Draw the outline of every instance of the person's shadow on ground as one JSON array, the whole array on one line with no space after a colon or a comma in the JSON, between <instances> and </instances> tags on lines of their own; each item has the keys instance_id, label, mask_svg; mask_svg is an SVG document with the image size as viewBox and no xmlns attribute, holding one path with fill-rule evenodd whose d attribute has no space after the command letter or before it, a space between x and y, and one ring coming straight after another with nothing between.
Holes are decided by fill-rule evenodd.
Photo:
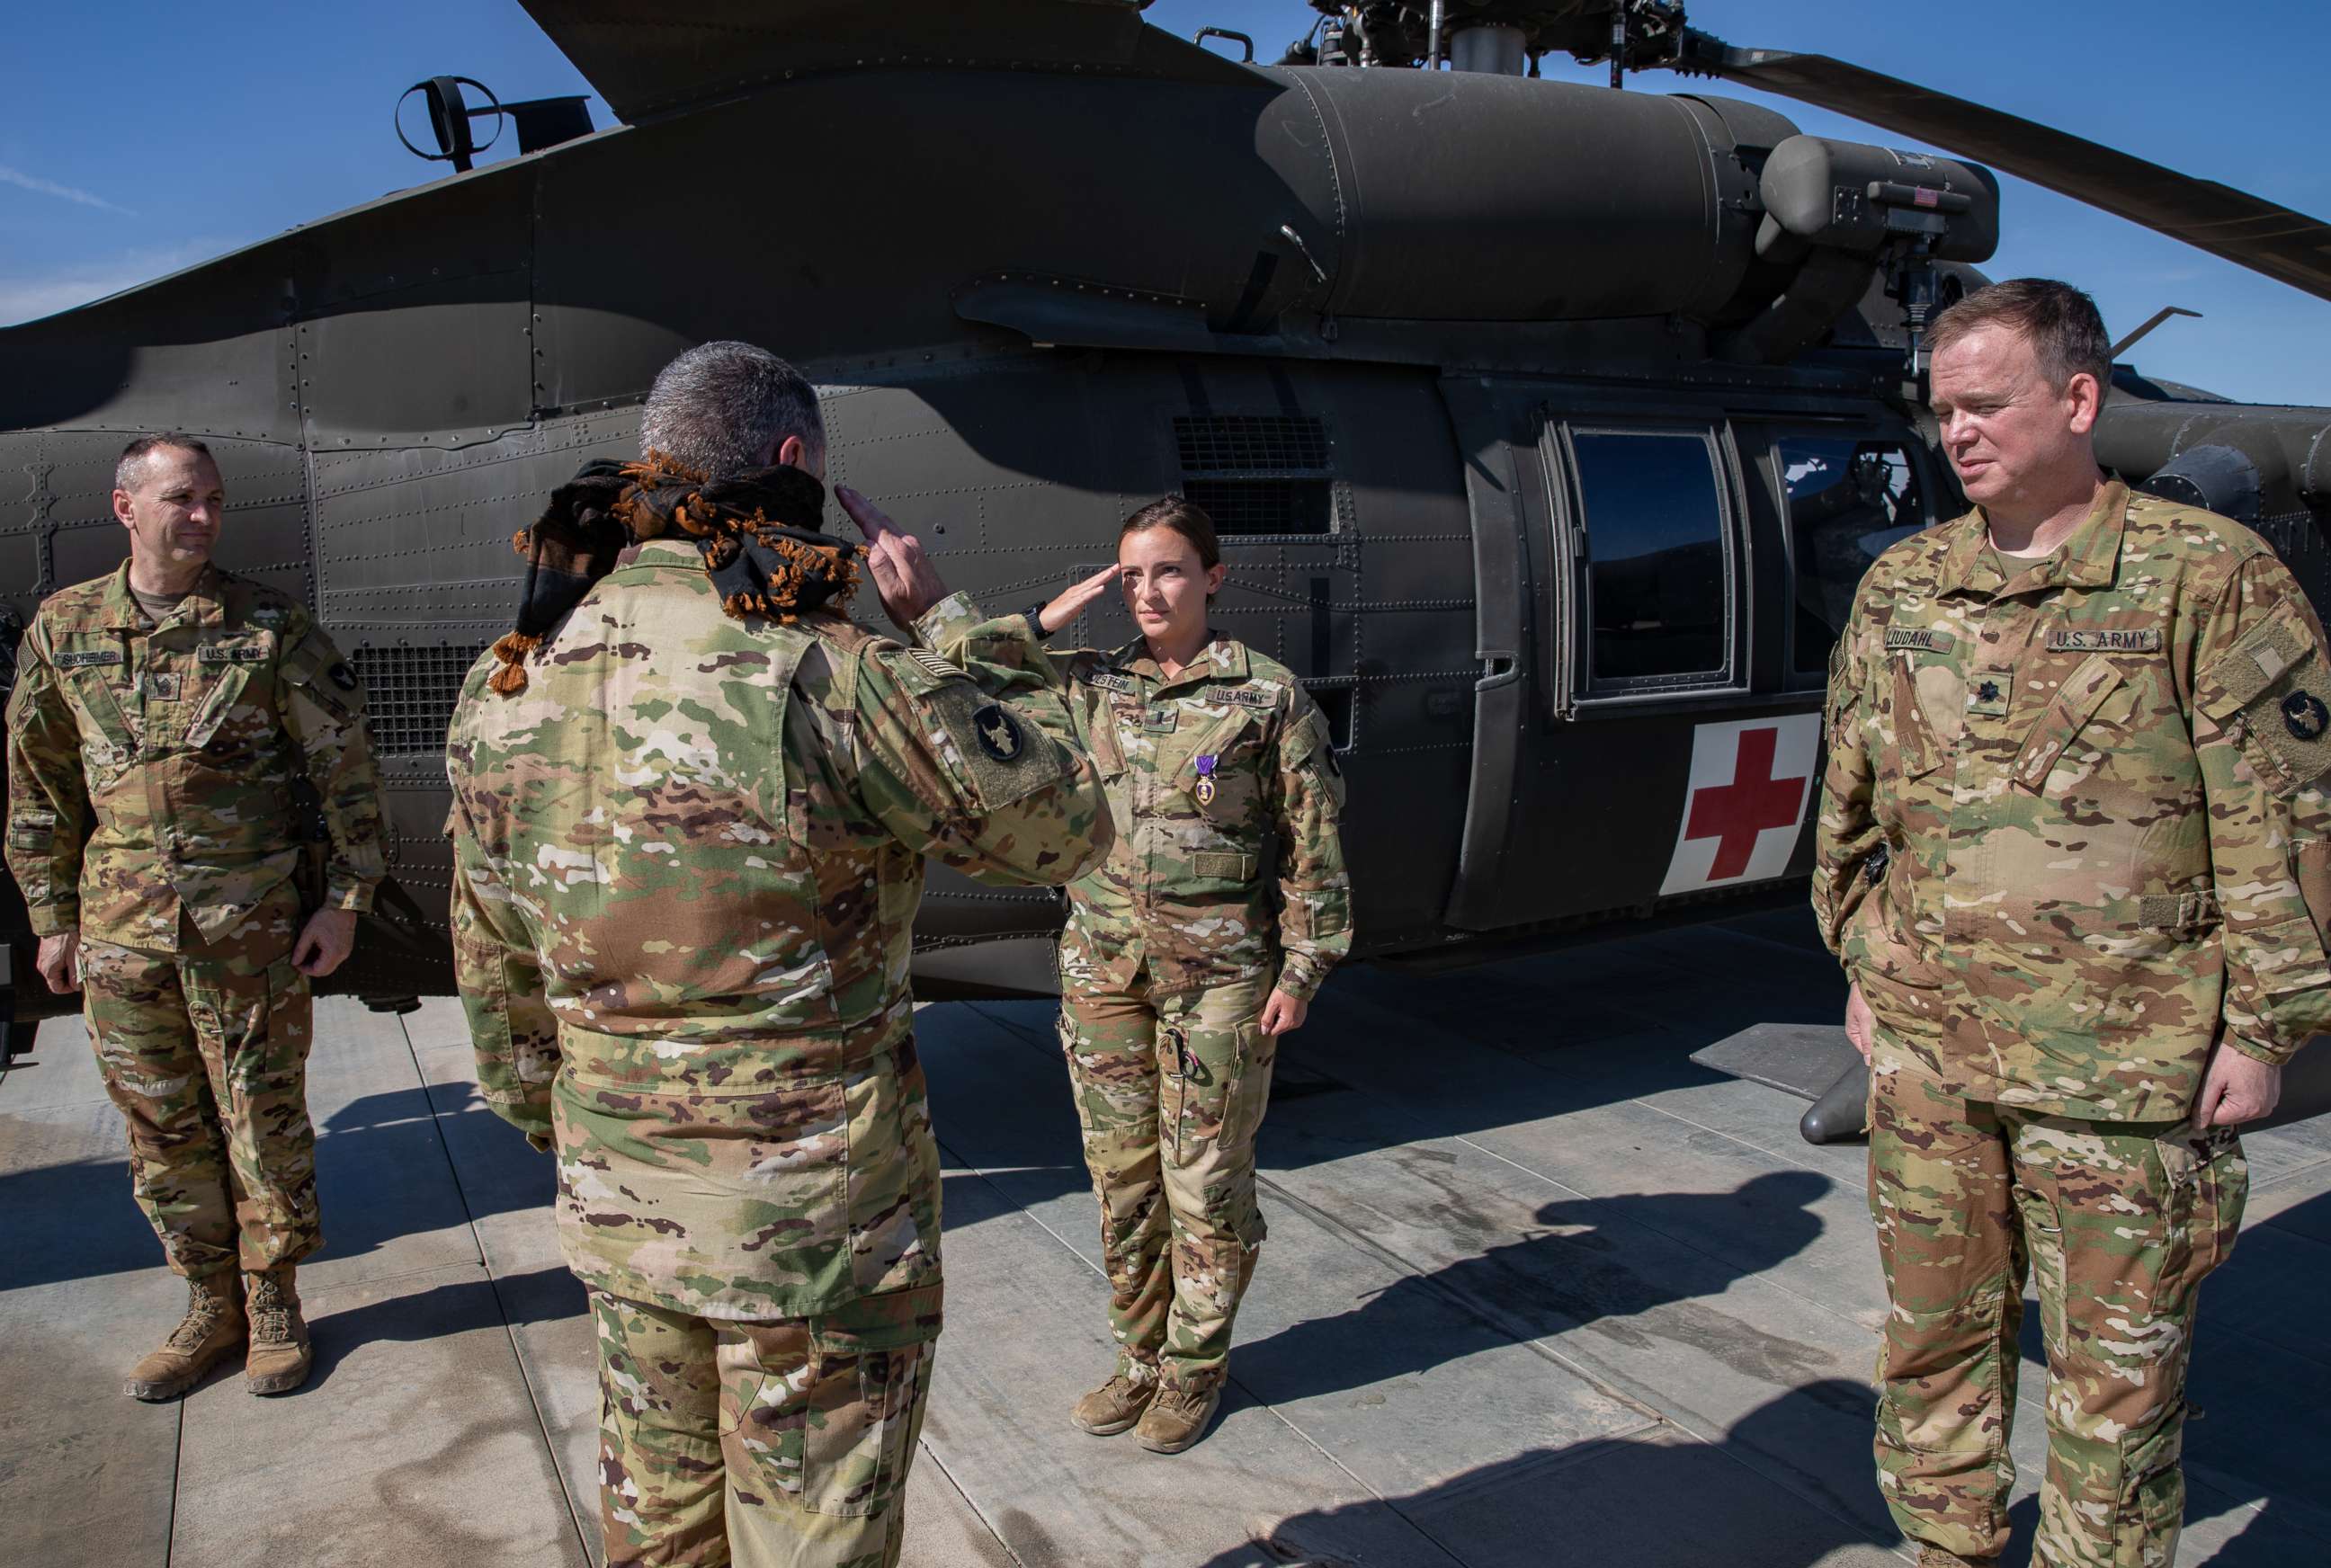
<instances>
[{"instance_id":1,"label":"person's shadow on ground","mask_svg":"<svg viewBox=\"0 0 2331 1568\"><path fill-rule=\"evenodd\" d=\"M1759 1174L1730 1193L1638 1193L1554 1202L1536 1212L1545 1232L1484 1250L1429 1275L1409 1275L1343 1313L1295 1324L1235 1352L1236 1379L1258 1398L1274 1404L1337 1392L1416 1373L1485 1350L1586 1326L1639 1346L1662 1338L1690 1343L1768 1382L1786 1383L1829 1370L1830 1357L1697 1302L1796 1255L1821 1235L1823 1221L1808 1207L1832 1189L1829 1177L1793 1169ZM1722 1258L1698 1249L1665 1244L1648 1256L1637 1240L1646 1230L1671 1238L1724 1234L1728 1241Z\"/></svg>"}]
</instances>

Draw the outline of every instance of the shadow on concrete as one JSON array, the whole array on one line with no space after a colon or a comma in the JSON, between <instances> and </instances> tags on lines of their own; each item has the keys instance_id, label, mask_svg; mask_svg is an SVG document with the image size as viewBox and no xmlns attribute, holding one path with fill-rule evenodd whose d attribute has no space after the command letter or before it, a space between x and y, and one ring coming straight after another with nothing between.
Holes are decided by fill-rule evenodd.
<instances>
[{"instance_id":1,"label":"shadow on concrete","mask_svg":"<svg viewBox=\"0 0 2331 1568\"><path fill-rule=\"evenodd\" d=\"M555 1164L529 1151L521 1135L493 1116L465 1085L426 1090L418 1087L361 1097L319 1123L318 1198L326 1240L318 1259L363 1256L402 1236L437 1231L490 1214L548 1205L555 1193ZM9 1252L5 1288L42 1285L154 1267L162 1263L161 1247L133 1198L127 1154L109 1158L73 1160L0 1174L0 1238ZM464 1165L458 1185L447 1149L461 1150Z\"/></svg>"},{"instance_id":2,"label":"shadow on concrete","mask_svg":"<svg viewBox=\"0 0 2331 1568\"><path fill-rule=\"evenodd\" d=\"M1760 1331L1738 1318L1695 1305L1691 1298L1718 1295L1736 1279L1775 1266L1807 1248L1822 1233L1822 1221L1807 1207L1831 1191L1831 1180L1815 1173L1792 1170L1760 1174L1729 1193L1633 1193L1550 1202L1535 1214L1549 1232L1489 1248L1428 1275L1409 1275L1346 1312L1295 1325L1238 1350L1234 1376L1259 1398L1276 1403L1358 1389L1525 1339L1555 1335L1589 1325L1632 1344L1687 1341L1761 1378L1785 1383L1826 1367L1827 1354ZM1727 1228L1740 1241L1724 1259L1695 1251L1687 1269L1663 1276L1639 1271L1625 1245L1604 1232L1611 1226L1689 1236ZM1419 1334L1418 1325L1451 1323L1453 1303L1458 1331Z\"/></svg>"},{"instance_id":3,"label":"shadow on concrete","mask_svg":"<svg viewBox=\"0 0 2331 1568\"><path fill-rule=\"evenodd\" d=\"M496 1329L578 1316L587 1312L587 1297L580 1282L562 1266L500 1278L481 1275L475 1280L438 1286L420 1294L397 1296L310 1318L314 1368L302 1393L321 1388L346 1358L363 1346L381 1342L424 1342L481 1328Z\"/></svg>"},{"instance_id":4,"label":"shadow on concrete","mask_svg":"<svg viewBox=\"0 0 2331 1568\"><path fill-rule=\"evenodd\" d=\"M1842 1548L1892 1546L1850 1521L1848 1511L1872 1512L1874 1486L1865 1428L1832 1418L1841 1411L1869 1411L1870 1393L1860 1384L1829 1378L1790 1391L1744 1416L1720 1445L1691 1440L1670 1430L1622 1439L1603 1439L1517 1456L1416 1493L1296 1516L1276 1526L1266 1539L1215 1555L1200 1568L1260 1568L1272 1563L1342 1562L1341 1548L1368 1515L1390 1511L1438 1543L1458 1562L1487 1563L1659 1564L1659 1568L1807 1568ZM1807 1497L1768 1478L1765 1455L1778 1444L1793 1449L1807 1474L1845 1478L1865 1496ZM1828 1434L1823 1452L1804 1452L1808 1434Z\"/></svg>"}]
</instances>

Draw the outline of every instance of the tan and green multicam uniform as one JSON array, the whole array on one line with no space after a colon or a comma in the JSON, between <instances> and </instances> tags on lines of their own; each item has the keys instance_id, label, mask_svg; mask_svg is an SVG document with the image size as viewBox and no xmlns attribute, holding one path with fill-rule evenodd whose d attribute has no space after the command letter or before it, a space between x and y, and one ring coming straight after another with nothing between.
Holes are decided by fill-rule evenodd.
<instances>
[{"instance_id":1,"label":"tan and green multicam uniform","mask_svg":"<svg viewBox=\"0 0 2331 1568\"><path fill-rule=\"evenodd\" d=\"M449 735L457 974L488 1103L558 1157L558 1229L566 1261L592 1290L603 1357L603 1525L609 1564L782 1563L820 1568L893 1563L941 1306L939 1166L912 1029L908 959L927 855L1001 882L1062 884L1090 866L1109 836L1106 807L1090 761L1057 743L1070 724L1058 698L1004 708L959 670L820 611L789 624L726 617L693 546L656 540L598 583L531 660L521 693L490 692L491 656L472 670Z\"/></svg>"},{"instance_id":2,"label":"tan and green multicam uniform","mask_svg":"<svg viewBox=\"0 0 2331 1568\"><path fill-rule=\"evenodd\" d=\"M312 1011L308 980L290 962L301 912L293 787L303 775L319 794L329 841L324 899L330 908L366 911L383 872L378 774L366 742L360 682L301 604L214 567L156 625L130 593L126 563L116 574L64 590L43 603L24 639L7 711L10 799L5 857L41 936L80 932L85 1014L109 1094L128 1119L134 1190L175 1270L189 1277L296 1263L320 1245L304 1081Z\"/></svg>"},{"instance_id":3,"label":"tan and green multicam uniform","mask_svg":"<svg viewBox=\"0 0 2331 1568\"><path fill-rule=\"evenodd\" d=\"M1042 653L1023 615L970 625L940 606L917 630L945 655L1064 683L1083 739L1103 775L1118 834L1108 859L1070 889L1070 914L1061 939L1062 1040L1100 1212L1102 1248L1111 1286L1110 1322L1125 1376L1203 1392L1224 1377L1234 1316L1266 1232L1256 1198L1255 1140L1267 1104L1277 1041L1258 1022L1273 986L1308 1002L1351 944L1349 890L1337 825L1345 791L1325 718L1289 670L1217 635L1185 669L1166 678L1140 639L1117 651Z\"/></svg>"},{"instance_id":4,"label":"tan and green multicam uniform","mask_svg":"<svg viewBox=\"0 0 2331 1568\"><path fill-rule=\"evenodd\" d=\"M1871 1202L1892 1304L1881 1346L1878 1459L1889 1504L1907 1535L1970 1557L1994 1556L2005 1544L2020 1304L2027 1266L2036 1272L2049 1363L2049 1458L2035 1560L2045 1564L2155 1565L2172 1562L2181 1518L2184 1382L2199 1282L2231 1250L2247 1189L2247 1166L2231 1131L2197 1132L2191 1112L2213 1044L2279 1064L2331 1019L2323 928L2331 909L2331 678L2320 627L2292 577L2260 539L2237 523L2108 486L2065 546L2042 560L2000 556L1980 511L1896 545L1871 567L1832 665L1814 905L1825 934L1878 1017L1871 1107Z\"/></svg>"}]
</instances>

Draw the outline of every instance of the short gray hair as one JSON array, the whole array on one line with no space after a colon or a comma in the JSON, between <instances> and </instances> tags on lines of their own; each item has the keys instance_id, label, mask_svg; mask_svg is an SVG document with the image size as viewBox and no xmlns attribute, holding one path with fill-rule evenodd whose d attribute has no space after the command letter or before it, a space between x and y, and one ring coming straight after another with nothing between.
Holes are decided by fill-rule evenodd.
<instances>
[{"instance_id":1,"label":"short gray hair","mask_svg":"<svg viewBox=\"0 0 2331 1568\"><path fill-rule=\"evenodd\" d=\"M825 446L823 421L813 386L789 363L763 348L736 340L709 342L680 355L659 373L644 405L642 420L642 448L661 453L708 480L724 479L761 465L766 454L787 436L799 437L813 454L822 455Z\"/></svg>"},{"instance_id":2,"label":"short gray hair","mask_svg":"<svg viewBox=\"0 0 2331 1568\"><path fill-rule=\"evenodd\" d=\"M135 490L144 479L149 458L157 451L164 450L181 450L192 452L215 462L208 446L198 439L174 431L140 436L128 443L119 458L113 478L114 489L127 492Z\"/></svg>"}]
</instances>

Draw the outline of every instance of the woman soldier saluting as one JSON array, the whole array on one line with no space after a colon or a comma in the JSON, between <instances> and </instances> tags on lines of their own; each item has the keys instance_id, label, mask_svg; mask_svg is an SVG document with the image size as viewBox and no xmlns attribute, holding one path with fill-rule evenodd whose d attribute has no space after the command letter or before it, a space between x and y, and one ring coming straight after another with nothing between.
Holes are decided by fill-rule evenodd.
<instances>
[{"instance_id":1,"label":"woman soldier saluting","mask_svg":"<svg viewBox=\"0 0 2331 1568\"><path fill-rule=\"evenodd\" d=\"M1095 1436L1126 1431L1153 1451L1179 1452L1197 1441L1219 1405L1234 1314L1266 1231L1255 1197L1254 1140L1266 1107L1278 1036L1301 1026L1319 984L1350 946L1349 889L1336 824L1345 792L1324 717L1289 670L1208 626L1208 603L1225 577L1213 527L1200 508L1170 497L1138 509L1120 527L1117 564L1030 612L971 626L961 598L937 606L919 629L948 658L975 657L1069 692L1083 740L1100 771L1115 820L1116 843L1101 867L1069 888L1070 912L1061 943L1061 1033L1100 1214L1118 1363L1108 1381L1078 1401L1071 1420ZM1068 623L1118 583L1141 636L1116 651L1042 651L1040 640ZM1264 878L1276 840L1276 900Z\"/></svg>"}]
</instances>

